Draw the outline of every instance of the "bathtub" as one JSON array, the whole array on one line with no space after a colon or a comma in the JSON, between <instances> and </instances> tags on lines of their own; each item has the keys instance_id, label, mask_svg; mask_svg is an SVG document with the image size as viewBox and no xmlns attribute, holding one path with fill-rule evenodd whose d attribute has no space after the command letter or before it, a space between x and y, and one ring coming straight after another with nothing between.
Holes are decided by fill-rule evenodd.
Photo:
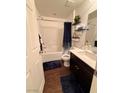
<instances>
[{"instance_id":1,"label":"bathtub","mask_svg":"<svg viewBox=\"0 0 124 93\"><path fill-rule=\"evenodd\" d=\"M44 52L42 55L43 59L43 63L45 63L51 61L57 60L61 60L62 52L61 51L59 52Z\"/></svg>"}]
</instances>

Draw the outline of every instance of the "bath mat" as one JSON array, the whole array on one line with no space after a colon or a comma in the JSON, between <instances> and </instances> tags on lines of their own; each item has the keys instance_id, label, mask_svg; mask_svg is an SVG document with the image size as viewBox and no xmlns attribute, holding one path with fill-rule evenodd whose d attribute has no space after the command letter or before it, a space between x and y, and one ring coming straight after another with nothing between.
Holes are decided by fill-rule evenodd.
<instances>
[{"instance_id":1,"label":"bath mat","mask_svg":"<svg viewBox=\"0 0 124 93\"><path fill-rule=\"evenodd\" d=\"M76 79L73 74L71 74L60 78L61 80L61 82L63 93L84 93L82 89L80 87Z\"/></svg>"},{"instance_id":2,"label":"bath mat","mask_svg":"<svg viewBox=\"0 0 124 93\"><path fill-rule=\"evenodd\" d=\"M43 64L44 71L45 71L57 68L61 67L61 61L59 60L54 60L56 61L52 61L44 63Z\"/></svg>"}]
</instances>

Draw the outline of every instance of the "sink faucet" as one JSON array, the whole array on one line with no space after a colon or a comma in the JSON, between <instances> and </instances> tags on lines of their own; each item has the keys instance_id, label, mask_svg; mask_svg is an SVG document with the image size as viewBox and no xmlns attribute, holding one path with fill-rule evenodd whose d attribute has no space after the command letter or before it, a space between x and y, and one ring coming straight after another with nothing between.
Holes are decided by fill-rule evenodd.
<instances>
[{"instance_id":1,"label":"sink faucet","mask_svg":"<svg viewBox=\"0 0 124 93\"><path fill-rule=\"evenodd\" d=\"M91 44L87 41L86 41L84 46L84 50L89 50L91 46Z\"/></svg>"}]
</instances>

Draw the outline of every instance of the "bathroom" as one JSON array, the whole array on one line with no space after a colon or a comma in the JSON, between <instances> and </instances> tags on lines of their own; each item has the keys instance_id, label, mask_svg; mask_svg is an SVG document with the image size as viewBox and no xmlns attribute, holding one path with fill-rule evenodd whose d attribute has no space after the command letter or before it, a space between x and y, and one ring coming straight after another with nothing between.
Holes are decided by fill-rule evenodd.
<instances>
[{"instance_id":1,"label":"bathroom","mask_svg":"<svg viewBox=\"0 0 124 93\"><path fill-rule=\"evenodd\" d=\"M26 35L26 48L27 46L26 53L26 92L29 93L98 93L96 92L97 86L97 69L96 65L97 53L97 7L97 1L95 0L27 0L26 5L26 12L27 10L26 19L26 28L27 26ZM78 22L75 20L78 19ZM68 82L71 81L72 83Z\"/></svg>"}]
</instances>

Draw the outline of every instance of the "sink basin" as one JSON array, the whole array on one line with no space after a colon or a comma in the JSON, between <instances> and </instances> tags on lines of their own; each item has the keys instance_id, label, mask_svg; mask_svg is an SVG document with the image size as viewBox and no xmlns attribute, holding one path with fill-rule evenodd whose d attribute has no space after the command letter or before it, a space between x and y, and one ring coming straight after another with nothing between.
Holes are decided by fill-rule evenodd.
<instances>
[{"instance_id":1,"label":"sink basin","mask_svg":"<svg viewBox=\"0 0 124 93\"><path fill-rule=\"evenodd\" d=\"M83 50L85 51L80 51L78 52L80 55L90 59L96 61L97 57L96 54L91 51L87 50Z\"/></svg>"},{"instance_id":2,"label":"sink basin","mask_svg":"<svg viewBox=\"0 0 124 93\"><path fill-rule=\"evenodd\" d=\"M89 49L89 50L96 54L97 54L97 48L96 47L92 47L90 48Z\"/></svg>"},{"instance_id":3,"label":"sink basin","mask_svg":"<svg viewBox=\"0 0 124 93\"><path fill-rule=\"evenodd\" d=\"M82 62L86 63L88 65L92 68L95 69L97 60L97 54L95 54L92 50L86 49L88 50L84 49L75 48L69 51L76 56L81 60L82 60Z\"/></svg>"}]
</instances>

